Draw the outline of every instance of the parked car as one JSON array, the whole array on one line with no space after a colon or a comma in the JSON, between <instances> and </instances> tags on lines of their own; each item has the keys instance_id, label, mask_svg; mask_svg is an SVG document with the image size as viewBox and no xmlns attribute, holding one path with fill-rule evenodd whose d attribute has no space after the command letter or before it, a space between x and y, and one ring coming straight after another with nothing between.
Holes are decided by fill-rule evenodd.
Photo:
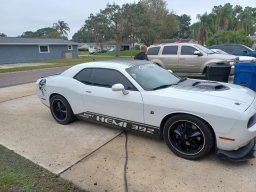
<instances>
[{"instance_id":1,"label":"parked car","mask_svg":"<svg viewBox=\"0 0 256 192\"><path fill-rule=\"evenodd\" d=\"M116 48L111 48L107 51L111 52L115 52L116 50Z\"/></svg>"},{"instance_id":2,"label":"parked car","mask_svg":"<svg viewBox=\"0 0 256 192\"><path fill-rule=\"evenodd\" d=\"M207 48L214 49L220 49L232 55L243 56L249 56L256 57L256 51L244 45L238 44L222 44L220 45L216 45L210 46Z\"/></svg>"},{"instance_id":3,"label":"parked car","mask_svg":"<svg viewBox=\"0 0 256 192\"><path fill-rule=\"evenodd\" d=\"M203 46L198 44L186 43L168 43L170 44L165 44L153 45L149 47L147 53L149 60L167 69L171 69L173 72L184 73L195 73L206 74L207 67L212 63L224 62L233 65L238 59L236 56L228 55L215 54L214 52L207 48ZM230 73L233 74L233 69Z\"/></svg>"},{"instance_id":4,"label":"parked car","mask_svg":"<svg viewBox=\"0 0 256 192\"><path fill-rule=\"evenodd\" d=\"M93 54L97 53L97 49L93 47L94 48L90 48L88 49L89 53L89 54Z\"/></svg>"},{"instance_id":5,"label":"parked car","mask_svg":"<svg viewBox=\"0 0 256 192\"><path fill-rule=\"evenodd\" d=\"M208 154L214 148L217 154L223 157L227 157L233 160L243 160L253 158L253 151L255 143L256 129L256 93L249 89L238 85L216 82L181 78L174 75L168 71L148 61L128 60L126 61L106 61L85 63L74 66L70 68L58 75L44 76L37 80L36 85L36 91L38 96L42 103L49 107L53 117L59 124L67 124L72 122L77 118L127 130L145 134L159 138L163 138L167 145L174 153L183 158L190 159L196 159L201 158Z\"/></svg>"},{"instance_id":6,"label":"parked car","mask_svg":"<svg viewBox=\"0 0 256 192\"><path fill-rule=\"evenodd\" d=\"M239 60L239 62L256 62L256 58L255 57L247 56L238 56ZM210 49L213 51L218 54L222 54L229 55L231 54L227 53L224 51L220 49Z\"/></svg>"}]
</instances>

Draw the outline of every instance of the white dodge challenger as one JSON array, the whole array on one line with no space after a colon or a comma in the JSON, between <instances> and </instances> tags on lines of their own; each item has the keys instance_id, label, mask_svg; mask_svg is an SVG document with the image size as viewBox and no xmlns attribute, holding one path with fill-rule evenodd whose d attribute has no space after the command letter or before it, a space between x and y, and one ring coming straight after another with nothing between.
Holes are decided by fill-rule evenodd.
<instances>
[{"instance_id":1,"label":"white dodge challenger","mask_svg":"<svg viewBox=\"0 0 256 192\"><path fill-rule=\"evenodd\" d=\"M36 85L37 95L44 104L49 107L53 117L59 124L67 124L73 122L76 118L94 122L114 127L158 137L163 138L170 150L180 157L188 159L198 159L208 154L211 150L215 150L216 154L224 158L228 158L232 160L247 160L253 158L256 132L256 93L249 89L236 85L217 82L182 78L178 77L164 69L148 61L104 61L79 64L70 68L58 75L51 75L42 77L36 81Z\"/></svg>"}]
</instances>

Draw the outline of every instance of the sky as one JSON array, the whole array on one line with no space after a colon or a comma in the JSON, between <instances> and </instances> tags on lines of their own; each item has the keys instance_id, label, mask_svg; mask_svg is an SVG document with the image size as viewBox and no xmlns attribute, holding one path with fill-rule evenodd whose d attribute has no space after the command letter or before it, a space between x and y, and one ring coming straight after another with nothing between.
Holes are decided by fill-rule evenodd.
<instances>
[{"instance_id":1,"label":"sky","mask_svg":"<svg viewBox=\"0 0 256 192\"><path fill-rule=\"evenodd\" d=\"M5 34L9 37L16 37L26 31L35 31L41 28L48 27L52 27L53 24L59 20L65 21L69 26L71 30L69 34L69 39L71 39L73 34L79 30L83 26L85 21L91 13L95 14L99 13L100 9L104 9L107 3L113 3L121 5L125 3L129 3L138 2L138 0L68 0L0 0L0 32ZM210 13L213 7L219 5L224 5L225 3L229 3L234 6L239 5L243 7L249 6L252 7L256 7L256 0L166 0L169 11L172 11L178 15L185 14L189 15L191 18L191 23L197 22L196 16L197 14Z\"/></svg>"}]
</instances>

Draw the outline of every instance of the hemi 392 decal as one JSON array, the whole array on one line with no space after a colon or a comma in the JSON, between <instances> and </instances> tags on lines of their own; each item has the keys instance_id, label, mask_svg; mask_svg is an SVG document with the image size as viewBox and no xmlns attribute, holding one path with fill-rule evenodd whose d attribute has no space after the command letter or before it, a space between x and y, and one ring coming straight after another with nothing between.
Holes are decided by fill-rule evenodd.
<instances>
[{"instance_id":1,"label":"hemi 392 decal","mask_svg":"<svg viewBox=\"0 0 256 192\"><path fill-rule=\"evenodd\" d=\"M159 127L157 127L149 125L122 119L117 118L104 115L90 112L83 112L85 113L78 114L78 117L83 119L86 120L90 121L107 125L112 127L125 129L147 134L150 135L158 136L160 135L159 131Z\"/></svg>"}]
</instances>

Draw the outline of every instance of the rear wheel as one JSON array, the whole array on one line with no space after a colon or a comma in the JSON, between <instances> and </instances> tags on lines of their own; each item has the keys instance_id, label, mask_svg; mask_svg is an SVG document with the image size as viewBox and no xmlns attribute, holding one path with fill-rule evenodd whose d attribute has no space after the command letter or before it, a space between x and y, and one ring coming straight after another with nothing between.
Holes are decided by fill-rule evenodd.
<instances>
[{"instance_id":1,"label":"rear wheel","mask_svg":"<svg viewBox=\"0 0 256 192\"><path fill-rule=\"evenodd\" d=\"M75 119L75 117L71 108L67 100L63 97L59 95L54 95L50 100L50 107L51 113L54 118L58 123L63 124L68 124L74 121Z\"/></svg>"},{"instance_id":2,"label":"rear wheel","mask_svg":"<svg viewBox=\"0 0 256 192\"><path fill-rule=\"evenodd\" d=\"M188 115L177 115L168 119L164 127L164 139L168 147L177 155L183 158L193 160L201 158L208 154L211 150L213 146L214 141L212 132L210 127L202 120L196 117Z\"/></svg>"}]
</instances>

